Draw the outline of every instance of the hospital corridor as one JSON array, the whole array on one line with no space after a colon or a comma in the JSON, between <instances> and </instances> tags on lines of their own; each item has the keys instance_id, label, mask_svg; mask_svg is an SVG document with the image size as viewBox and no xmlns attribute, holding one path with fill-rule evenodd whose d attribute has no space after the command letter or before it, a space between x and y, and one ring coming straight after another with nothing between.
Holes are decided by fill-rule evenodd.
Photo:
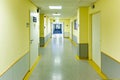
<instances>
[{"instance_id":1,"label":"hospital corridor","mask_svg":"<svg viewBox=\"0 0 120 80\"><path fill-rule=\"evenodd\" d=\"M120 35L119 37L120 31L120 9L119 11L120 4L120 0L0 0L0 80L120 80Z\"/></svg>"}]
</instances>

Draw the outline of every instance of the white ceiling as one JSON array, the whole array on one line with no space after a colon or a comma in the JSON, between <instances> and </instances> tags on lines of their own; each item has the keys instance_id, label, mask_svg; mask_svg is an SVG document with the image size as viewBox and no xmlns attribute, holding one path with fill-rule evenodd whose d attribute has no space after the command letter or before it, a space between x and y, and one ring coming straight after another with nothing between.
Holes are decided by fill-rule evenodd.
<instances>
[{"instance_id":1,"label":"white ceiling","mask_svg":"<svg viewBox=\"0 0 120 80\"><path fill-rule=\"evenodd\" d=\"M77 12L77 8L81 6L88 6L97 0L32 0L32 2L38 6L41 10L40 9L41 13L43 13L50 17L55 17L51 14L58 12L56 13L60 13L62 15L58 17L63 18L70 18L75 16ZM62 7L62 9L60 10L50 10L48 6L58 6L61 5Z\"/></svg>"}]
</instances>

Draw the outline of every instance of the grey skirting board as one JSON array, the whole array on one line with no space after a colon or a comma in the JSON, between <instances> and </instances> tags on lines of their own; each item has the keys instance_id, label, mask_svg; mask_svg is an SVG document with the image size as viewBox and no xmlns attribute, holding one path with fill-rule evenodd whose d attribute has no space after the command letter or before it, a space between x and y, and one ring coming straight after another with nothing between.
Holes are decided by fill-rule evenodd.
<instances>
[{"instance_id":1,"label":"grey skirting board","mask_svg":"<svg viewBox=\"0 0 120 80\"><path fill-rule=\"evenodd\" d=\"M88 43L80 43L78 49L78 54L79 52L78 56L82 59L88 59Z\"/></svg>"},{"instance_id":2,"label":"grey skirting board","mask_svg":"<svg viewBox=\"0 0 120 80\"><path fill-rule=\"evenodd\" d=\"M43 47L45 43L44 38L45 37L40 37L39 41L40 39L40 47Z\"/></svg>"},{"instance_id":3,"label":"grey skirting board","mask_svg":"<svg viewBox=\"0 0 120 80\"><path fill-rule=\"evenodd\" d=\"M101 52L101 64L102 72L110 79L120 79L120 63L109 56L107 55L103 52Z\"/></svg>"},{"instance_id":4,"label":"grey skirting board","mask_svg":"<svg viewBox=\"0 0 120 80\"><path fill-rule=\"evenodd\" d=\"M43 47L48 40L51 36L51 34L48 34L48 35L44 37L40 37L39 41L40 39L40 47Z\"/></svg>"},{"instance_id":5,"label":"grey skirting board","mask_svg":"<svg viewBox=\"0 0 120 80\"><path fill-rule=\"evenodd\" d=\"M73 35L72 36L72 40L77 43L77 36Z\"/></svg>"}]
</instances>

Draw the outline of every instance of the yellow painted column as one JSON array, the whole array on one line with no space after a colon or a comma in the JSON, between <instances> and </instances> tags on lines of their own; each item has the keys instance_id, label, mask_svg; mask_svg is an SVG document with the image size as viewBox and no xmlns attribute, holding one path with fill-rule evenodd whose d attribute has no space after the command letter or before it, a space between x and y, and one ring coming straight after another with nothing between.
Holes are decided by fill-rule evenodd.
<instances>
[{"instance_id":1,"label":"yellow painted column","mask_svg":"<svg viewBox=\"0 0 120 80\"><path fill-rule=\"evenodd\" d=\"M78 9L77 20L78 18L79 32L79 57L82 58L86 58L84 59L88 58L88 7L81 7Z\"/></svg>"},{"instance_id":2,"label":"yellow painted column","mask_svg":"<svg viewBox=\"0 0 120 80\"><path fill-rule=\"evenodd\" d=\"M40 37L44 37L44 14L40 14Z\"/></svg>"},{"instance_id":3,"label":"yellow painted column","mask_svg":"<svg viewBox=\"0 0 120 80\"><path fill-rule=\"evenodd\" d=\"M40 45L41 47L44 46L44 14L40 14Z\"/></svg>"}]
</instances>

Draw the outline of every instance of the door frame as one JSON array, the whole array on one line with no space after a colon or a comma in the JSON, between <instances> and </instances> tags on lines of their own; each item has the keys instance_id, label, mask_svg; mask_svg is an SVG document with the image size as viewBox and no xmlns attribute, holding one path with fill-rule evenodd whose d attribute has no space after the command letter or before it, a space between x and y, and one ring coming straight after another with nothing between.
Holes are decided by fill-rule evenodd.
<instances>
[{"instance_id":1,"label":"door frame","mask_svg":"<svg viewBox=\"0 0 120 80\"><path fill-rule=\"evenodd\" d=\"M98 68L101 68L101 41L100 43L101 35L100 36L101 29L101 24L100 26L101 20L100 22L101 18L100 16L101 16L100 10L99 12L94 13L90 15L91 21L91 59L100 67ZM98 32L99 37L99 41L97 42L99 42L98 47L99 45L99 53L98 54L100 55L99 57L100 61L99 59L100 62L98 63L96 63L97 62L93 60L93 26L92 22L93 24L92 19L94 15L95 15L99 14L99 34Z\"/></svg>"},{"instance_id":2,"label":"door frame","mask_svg":"<svg viewBox=\"0 0 120 80\"><path fill-rule=\"evenodd\" d=\"M71 23L71 38L73 41L73 20Z\"/></svg>"},{"instance_id":3,"label":"door frame","mask_svg":"<svg viewBox=\"0 0 120 80\"><path fill-rule=\"evenodd\" d=\"M32 67L34 63L32 65L31 62L31 51L30 53L31 49L31 14L34 13L38 15L37 21L39 22L39 20L38 20L40 16L39 13L38 13L35 11L30 10L29 13L29 69L31 69L31 67ZM39 55L39 43L40 43L38 39L38 51L36 59L37 59L37 58ZM38 29L40 24L41 23L38 23ZM39 35L39 29L38 31L38 37ZM34 61L35 63L35 60Z\"/></svg>"},{"instance_id":4,"label":"door frame","mask_svg":"<svg viewBox=\"0 0 120 80\"><path fill-rule=\"evenodd\" d=\"M63 22L52 22L52 36L53 36L53 28L54 26L53 25L56 24L62 24L62 35L64 35L64 31Z\"/></svg>"}]
</instances>

